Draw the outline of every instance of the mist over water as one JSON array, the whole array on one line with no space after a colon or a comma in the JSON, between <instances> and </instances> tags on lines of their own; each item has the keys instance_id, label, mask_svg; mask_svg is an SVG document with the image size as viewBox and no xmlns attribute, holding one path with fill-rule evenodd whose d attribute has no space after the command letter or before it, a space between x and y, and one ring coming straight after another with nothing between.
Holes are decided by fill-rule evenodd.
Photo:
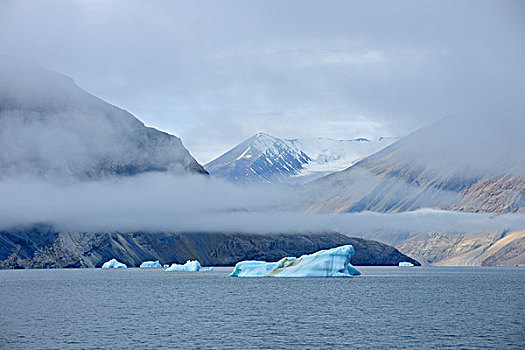
<instances>
[{"instance_id":1,"label":"mist over water","mask_svg":"<svg viewBox=\"0 0 525 350\"><path fill-rule=\"evenodd\" d=\"M337 214L307 214L293 207L302 199L289 189L275 186L251 185L238 186L217 180L191 176L179 177L163 174L150 174L134 177L109 179L102 181L56 183L26 178L0 181L0 228L37 223L50 223L58 230L77 231L163 231L280 233L296 233L333 231L360 236L387 231L394 233L421 232L482 232L507 229L515 230L525 228L525 214L508 214L502 215L465 213L427 209L391 214L368 212Z\"/></svg>"}]
</instances>

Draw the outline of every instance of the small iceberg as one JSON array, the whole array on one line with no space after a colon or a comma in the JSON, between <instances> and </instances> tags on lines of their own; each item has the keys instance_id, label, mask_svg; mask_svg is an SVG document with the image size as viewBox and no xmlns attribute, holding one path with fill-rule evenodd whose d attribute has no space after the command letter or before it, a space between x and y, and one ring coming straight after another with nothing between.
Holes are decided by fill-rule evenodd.
<instances>
[{"instance_id":1,"label":"small iceberg","mask_svg":"<svg viewBox=\"0 0 525 350\"><path fill-rule=\"evenodd\" d=\"M118 261L114 258L104 263L102 266L103 269L120 268L126 268L128 267L124 264Z\"/></svg>"},{"instance_id":2,"label":"small iceberg","mask_svg":"<svg viewBox=\"0 0 525 350\"><path fill-rule=\"evenodd\" d=\"M166 271L171 272L195 272L200 270L201 266L199 262L195 260L191 261L189 260L183 265L173 263L170 267L166 269Z\"/></svg>"},{"instance_id":3,"label":"small iceberg","mask_svg":"<svg viewBox=\"0 0 525 350\"><path fill-rule=\"evenodd\" d=\"M156 261L144 261L140 266L140 268L161 268L162 266L158 260Z\"/></svg>"},{"instance_id":4,"label":"small iceberg","mask_svg":"<svg viewBox=\"0 0 525 350\"><path fill-rule=\"evenodd\" d=\"M399 266L402 267L412 267L415 265L409 262L399 262Z\"/></svg>"},{"instance_id":5,"label":"small iceberg","mask_svg":"<svg viewBox=\"0 0 525 350\"><path fill-rule=\"evenodd\" d=\"M294 257L286 257L276 262L254 261L244 261L237 263L229 277L346 277L354 275L360 275L360 272L351 265L350 261L355 252L352 245L345 245L339 247L326 250L322 250L312 254L302 256L298 258Z\"/></svg>"},{"instance_id":6,"label":"small iceberg","mask_svg":"<svg viewBox=\"0 0 525 350\"><path fill-rule=\"evenodd\" d=\"M198 271L203 272L211 272L213 271L213 267L208 267L206 268L202 268Z\"/></svg>"}]
</instances>

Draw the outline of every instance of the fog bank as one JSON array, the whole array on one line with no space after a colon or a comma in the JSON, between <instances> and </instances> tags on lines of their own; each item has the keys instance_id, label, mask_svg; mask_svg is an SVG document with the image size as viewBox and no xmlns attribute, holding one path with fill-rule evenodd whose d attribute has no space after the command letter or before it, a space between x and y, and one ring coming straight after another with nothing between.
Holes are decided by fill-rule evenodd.
<instances>
[{"instance_id":1,"label":"fog bank","mask_svg":"<svg viewBox=\"0 0 525 350\"><path fill-rule=\"evenodd\" d=\"M0 183L0 228L4 229L19 225L38 223L50 223L58 230L75 231L163 231L275 233L298 233L335 231L355 236L374 237L379 233L396 235L423 232L482 232L507 229L513 230L525 229L525 215L519 214L496 215L442 211L427 209L395 214L385 214L370 212L339 214L307 214L289 209L299 198L292 195L285 189L273 186L236 186L218 181L197 177L175 177L158 174L151 174L124 179L76 183L67 185L50 183L31 179L12 179Z\"/></svg>"}]
</instances>

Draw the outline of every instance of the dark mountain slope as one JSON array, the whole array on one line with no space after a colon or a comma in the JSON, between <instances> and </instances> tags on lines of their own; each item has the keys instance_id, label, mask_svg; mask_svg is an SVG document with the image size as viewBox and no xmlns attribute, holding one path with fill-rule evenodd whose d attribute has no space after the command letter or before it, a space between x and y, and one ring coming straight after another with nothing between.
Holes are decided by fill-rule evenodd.
<instances>
[{"instance_id":1,"label":"dark mountain slope","mask_svg":"<svg viewBox=\"0 0 525 350\"><path fill-rule=\"evenodd\" d=\"M175 262L182 263L189 259L199 260L203 265L230 266L241 260L257 260L276 261L286 256L297 256L346 244L353 244L356 253L352 260L353 265L397 265L401 261L409 261L419 265L416 261L406 256L391 246L371 240L349 237L335 233L311 234L262 234L190 233L176 233L164 232L150 233L142 232L126 233L114 232L110 233L58 232L45 224L28 228L23 228L0 231L0 267L7 268L91 267L100 267L105 261L114 258L130 266L139 266L144 260L159 260L164 264Z\"/></svg>"}]
</instances>

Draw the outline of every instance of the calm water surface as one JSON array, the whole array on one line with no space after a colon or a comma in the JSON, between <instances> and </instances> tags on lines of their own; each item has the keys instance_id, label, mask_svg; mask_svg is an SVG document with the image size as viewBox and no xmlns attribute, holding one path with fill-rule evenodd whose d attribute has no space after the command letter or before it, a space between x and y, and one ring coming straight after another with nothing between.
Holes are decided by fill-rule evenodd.
<instances>
[{"instance_id":1,"label":"calm water surface","mask_svg":"<svg viewBox=\"0 0 525 350\"><path fill-rule=\"evenodd\" d=\"M231 269L217 269L213 272L189 273L167 273L162 270L99 270L93 269L0 271L0 349L150 349L159 348L182 349L261 349L402 348L525 349L525 268L396 268L361 267L362 276L343 279L247 279L225 278Z\"/></svg>"}]
</instances>

